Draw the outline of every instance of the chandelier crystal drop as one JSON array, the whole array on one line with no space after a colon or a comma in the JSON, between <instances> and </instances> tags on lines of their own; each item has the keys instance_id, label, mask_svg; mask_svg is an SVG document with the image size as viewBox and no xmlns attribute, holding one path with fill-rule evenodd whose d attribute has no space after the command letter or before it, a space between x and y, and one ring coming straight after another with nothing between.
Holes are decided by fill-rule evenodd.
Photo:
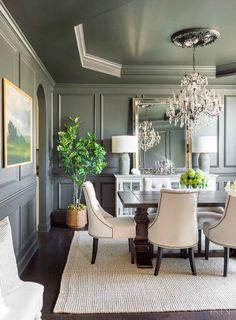
<instances>
[{"instance_id":1,"label":"chandelier crystal drop","mask_svg":"<svg viewBox=\"0 0 236 320\"><path fill-rule=\"evenodd\" d=\"M139 147L146 152L148 150L159 144L161 140L161 137L158 131L155 131L152 125L152 122L150 121L143 121L139 126Z\"/></svg>"},{"instance_id":2,"label":"chandelier crystal drop","mask_svg":"<svg viewBox=\"0 0 236 320\"><path fill-rule=\"evenodd\" d=\"M209 123L217 117L223 109L223 106L220 95L216 93L213 89L208 89L208 80L206 76L195 71L195 53L196 47L206 45L212 42L219 37L219 33L217 31L205 29L192 29L190 30L184 30L182 33L178 32L172 36L172 40L176 45L184 47L193 48L193 71L190 75L185 75L181 81L181 85L182 89L179 94L173 94L173 98L169 98L170 105L166 112L169 121L175 125L179 124L181 128L185 125L189 127L189 129L195 129L200 127L203 122ZM207 41L209 38L209 33L212 37L211 42ZM174 40L177 39L178 43Z\"/></svg>"}]
</instances>

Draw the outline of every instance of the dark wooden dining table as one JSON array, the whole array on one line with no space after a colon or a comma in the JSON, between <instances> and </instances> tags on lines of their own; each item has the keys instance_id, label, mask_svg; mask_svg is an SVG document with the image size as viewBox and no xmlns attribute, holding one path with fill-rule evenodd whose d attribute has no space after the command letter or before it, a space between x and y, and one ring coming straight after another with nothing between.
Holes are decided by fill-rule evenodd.
<instances>
[{"instance_id":1,"label":"dark wooden dining table","mask_svg":"<svg viewBox=\"0 0 236 320\"><path fill-rule=\"evenodd\" d=\"M136 232L136 236L134 240L136 263L139 268L152 268L152 258L150 250L150 246L148 240L148 226L149 222L147 208L157 208L160 196L160 192L155 191L119 191L118 194L120 200L124 208L136 208L135 212ZM204 190L198 192L198 207L224 207L227 195L225 191L208 191Z\"/></svg>"}]
</instances>

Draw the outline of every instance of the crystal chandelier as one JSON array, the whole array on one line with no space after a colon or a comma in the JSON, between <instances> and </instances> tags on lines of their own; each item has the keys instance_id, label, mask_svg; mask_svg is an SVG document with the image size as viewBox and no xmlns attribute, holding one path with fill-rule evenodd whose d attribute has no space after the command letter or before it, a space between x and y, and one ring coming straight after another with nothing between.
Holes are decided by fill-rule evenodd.
<instances>
[{"instance_id":1,"label":"crystal chandelier","mask_svg":"<svg viewBox=\"0 0 236 320\"><path fill-rule=\"evenodd\" d=\"M150 121L144 120L139 126L139 130L138 134L139 140L139 147L146 152L148 150L152 148L160 143L161 137L158 131L155 131L155 130L152 125L152 122ZM145 116L146 118L147 107L149 106L145 106Z\"/></svg>"},{"instance_id":2,"label":"crystal chandelier","mask_svg":"<svg viewBox=\"0 0 236 320\"><path fill-rule=\"evenodd\" d=\"M190 129L197 129L203 121L208 123L216 118L223 109L220 95L215 93L215 91L207 89L208 81L206 76L198 73L195 69L195 56L196 48L200 46L204 46L213 42L220 36L219 32L211 29L197 29L191 29L180 31L172 35L171 39L173 43L184 48L193 48L193 71L190 75L185 75L181 81L181 85L182 89L179 94L173 94L173 97L169 99L170 105L166 113L169 118L170 123L174 123L174 125L180 124L180 128L186 125Z\"/></svg>"}]
</instances>

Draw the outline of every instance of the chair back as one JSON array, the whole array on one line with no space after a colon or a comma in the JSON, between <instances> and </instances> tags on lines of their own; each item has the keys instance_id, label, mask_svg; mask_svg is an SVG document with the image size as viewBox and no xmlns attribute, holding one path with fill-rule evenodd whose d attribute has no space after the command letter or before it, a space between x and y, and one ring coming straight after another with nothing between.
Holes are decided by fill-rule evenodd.
<instances>
[{"instance_id":1,"label":"chair back","mask_svg":"<svg viewBox=\"0 0 236 320\"><path fill-rule=\"evenodd\" d=\"M88 231L91 236L99 238L102 237L112 237L112 228L110 224L106 221L106 218L112 218L112 216L103 210L98 201L96 197L95 191L93 185L90 181L85 181L87 182L83 183L82 187L84 194L87 208L88 216Z\"/></svg>"},{"instance_id":2,"label":"chair back","mask_svg":"<svg viewBox=\"0 0 236 320\"><path fill-rule=\"evenodd\" d=\"M236 230L235 232L236 226L236 197L230 196L228 196L228 198L226 202L226 205L225 212L222 218L216 225L209 228L209 236L212 241L226 247L235 248L236 248Z\"/></svg>"},{"instance_id":3,"label":"chair back","mask_svg":"<svg viewBox=\"0 0 236 320\"><path fill-rule=\"evenodd\" d=\"M145 176L144 181L144 191L158 191L162 188L171 189L171 182L169 178L146 178Z\"/></svg>"},{"instance_id":4,"label":"chair back","mask_svg":"<svg viewBox=\"0 0 236 320\"><path fill-rule=\"evenodd\" d=\"M148 236L150 241L159 246L165 248L186 248L195 246L198 241L197 210L197 191L171 190L166 190L162 189L161 192L157 215L153 223L149 225Z\"/></svg>"}]
</instances>

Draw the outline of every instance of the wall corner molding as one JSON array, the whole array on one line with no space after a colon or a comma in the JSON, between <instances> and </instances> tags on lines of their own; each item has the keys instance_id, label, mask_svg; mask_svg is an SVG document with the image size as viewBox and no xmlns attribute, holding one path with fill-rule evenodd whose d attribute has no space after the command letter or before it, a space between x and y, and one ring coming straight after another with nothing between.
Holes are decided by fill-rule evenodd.
<instances>
[{"instance_id":1,"label":"wall corner molding","mask_svg":"<svg viewBox=\"0 0 236 320\"><path fill-rule=\"evenodd\" d=\"M102 58L88 53L86 51L85 41L84 37L83 24L80 24L74 27L76 39L82 67L96 71L104 73L118 77L121 77L121 73L122 65Z\"/></svg>"}]
</instances>

